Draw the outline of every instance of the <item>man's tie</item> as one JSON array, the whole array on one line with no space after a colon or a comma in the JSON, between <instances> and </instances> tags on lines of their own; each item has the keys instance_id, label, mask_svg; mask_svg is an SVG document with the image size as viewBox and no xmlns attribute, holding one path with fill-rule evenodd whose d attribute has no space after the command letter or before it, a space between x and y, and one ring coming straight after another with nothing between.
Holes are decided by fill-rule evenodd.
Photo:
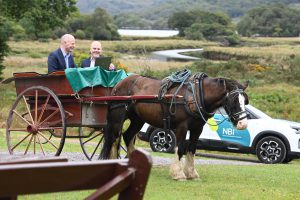
<instances>
[{"instance_id":1,"label":"man's tie","mask_svg":"<svg viewBox=\"0 0 300 200\"><path fill-rule=\"evenodd\" d=\"M65 57L66 69L69 68L69 64L68 59L70 55L71 54L66 54Z\"/></svg>"}]
</instances>

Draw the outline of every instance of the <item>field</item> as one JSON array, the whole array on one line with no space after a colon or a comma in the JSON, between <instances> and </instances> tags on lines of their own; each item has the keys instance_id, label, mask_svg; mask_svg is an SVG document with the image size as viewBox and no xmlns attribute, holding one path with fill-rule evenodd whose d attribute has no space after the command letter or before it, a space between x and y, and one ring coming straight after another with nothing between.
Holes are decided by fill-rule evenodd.
<instances>
[{"instance_id":1,"label":"field","mask_svg":"<svg viewBox=\"0 0 300 200\"><path fill-rule=\"evenodd\" d=\"M129 71L161 78L179 69L188 68L194 71L202 71L211 76L223 76L243 81L250 80L250 85L248 89L251 104L261 109L273 117L299 121L300 117L300 60L300 38L243 38L244 45L236 47L223 47L216 43L203 41L194 41L174 39L146 40L104 41L103 46L105 54L114 56L114 62L119 64ZM295 199L299 198L298 186L300 179L299 161L294 161L289 164L271 165L255 165L251 166L237 165L201 165L197 166L201 179L197 181L176 182L171 180L168 174L168 168L164 166L153 167L145 196L146 200L159 199L263 199ZM20 42L10 41L9 45L12 51L5 60L4 79L11 77L13 73L33 71L44 74L47 72L47 56L50 52L58 47L59 40L45 42L24 41ZM196 62L164 62L152 60L148 57L148 53L155 50L186 48L203 48L209 53L205 55L195 55L203 58ZM14 83L0 84L0 150L6 150L5 135L5 125L8 113L16 97ZM77 192L75 193L57 193L53 195L39 195L27 197L21 197L21 199L75 199L82 199L90 192ZM90 41L84 40L77 40L75 53L77 65L82 58L88 57ZM64 152L76 152L81 151L79 145L67 139ZM150 146L141 142L138 146ZM168 153L162 156L170 157Z\"/></svg>"}]
</instances>

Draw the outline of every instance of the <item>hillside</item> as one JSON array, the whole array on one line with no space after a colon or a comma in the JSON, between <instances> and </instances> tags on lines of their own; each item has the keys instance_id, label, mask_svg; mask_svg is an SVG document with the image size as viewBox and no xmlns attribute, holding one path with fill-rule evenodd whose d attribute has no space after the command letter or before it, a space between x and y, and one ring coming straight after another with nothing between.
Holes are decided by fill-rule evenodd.
<instances>
[{"instance_id":1,"label":"hillside","mask_svg":"<svg viewBox=\"0 0 300 200\"><path fill-rule=\"evenodd\" d=\"M209 11L214 12L223 12L227 13L230 17L234 18L243 16L245 12L254 7L266 4L275 3L292 4L292 7L299 6L299 0L225 0L227 1L221 0L142 0L144 1L136 0L107 0L103 1L93 0L78 0L77 6L82 13L92 13L96 7L101 7L108 11L110 14L115 15L123 13L134 13L148 20L155 20L164 17L169 16L173 13L177 11L188 10L198 8Z\"/></svg>"}]
</instances>

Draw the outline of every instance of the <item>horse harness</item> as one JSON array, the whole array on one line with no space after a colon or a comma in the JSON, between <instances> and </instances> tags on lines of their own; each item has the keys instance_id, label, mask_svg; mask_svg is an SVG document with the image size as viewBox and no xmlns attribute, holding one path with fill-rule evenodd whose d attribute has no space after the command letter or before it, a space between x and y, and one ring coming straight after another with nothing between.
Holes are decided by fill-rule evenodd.
<instances>
[{"instance_id":1,"label":"horse harness","mask_svg":"<svg viewBox=\"0 0 300 200\"><path fill-rule=\"evenodd\" d=\"M208 77L205 73L201 72L191 75L191 71L187 70L176 72L176 73L162 80L162 84L158 93L158 99L140 99L137 101L133 101L121 102L116 104L110 105L110 109L112 109L125 106L126 110L132 105L136 103L160 103L162 111L164 128L166 131L171 130L170 123L172 115L173 117L176 113L177 105L179 104L184 105L185 111L194 118L198 118L204 120L206 123L208 118L212 117L216 113L210 113L206 110L204 101L203 86L203 80ZM183 101L177 102L176 98L177 94L184 84L187 86ZM228 101L232 95L237 95L245 92L241 89L238 88L226 94L223 101ZM165 96L169 90L178 86L170 102L163 97ZM242 111L237 113L227 113L234 119L238 119L240 120L244 118L236 118L241 114L246 111ZM131 95L131 90L138 80L138 77L132 84L128 91L128 95ZM165 104L170 104L168 111L165 108ZM228 106L225 103L224 107ZM196 100L199 99L199 101Z\"/></svg>"}]
</instances>

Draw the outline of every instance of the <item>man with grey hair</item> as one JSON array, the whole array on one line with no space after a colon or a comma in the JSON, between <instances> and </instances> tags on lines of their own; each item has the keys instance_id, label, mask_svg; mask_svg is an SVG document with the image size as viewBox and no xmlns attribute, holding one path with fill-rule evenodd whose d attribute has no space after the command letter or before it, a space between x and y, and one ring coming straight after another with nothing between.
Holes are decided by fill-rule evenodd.
<instances>
[{"instance_id":1,"label":"man with grey hair","mask_svg":"<svg viewBox=\"0 0 300 200\"><path fill-rule=\"evenodd\" d=\"M75 37L70 34L66 34L61 37L61 39L60 48L50 53L48 57L48 73L50 73L54 71L62 71L68 68L74 68L76 67L73 56L71 54L73 50L75 47Z\"/></svg>"}]
</instances>

